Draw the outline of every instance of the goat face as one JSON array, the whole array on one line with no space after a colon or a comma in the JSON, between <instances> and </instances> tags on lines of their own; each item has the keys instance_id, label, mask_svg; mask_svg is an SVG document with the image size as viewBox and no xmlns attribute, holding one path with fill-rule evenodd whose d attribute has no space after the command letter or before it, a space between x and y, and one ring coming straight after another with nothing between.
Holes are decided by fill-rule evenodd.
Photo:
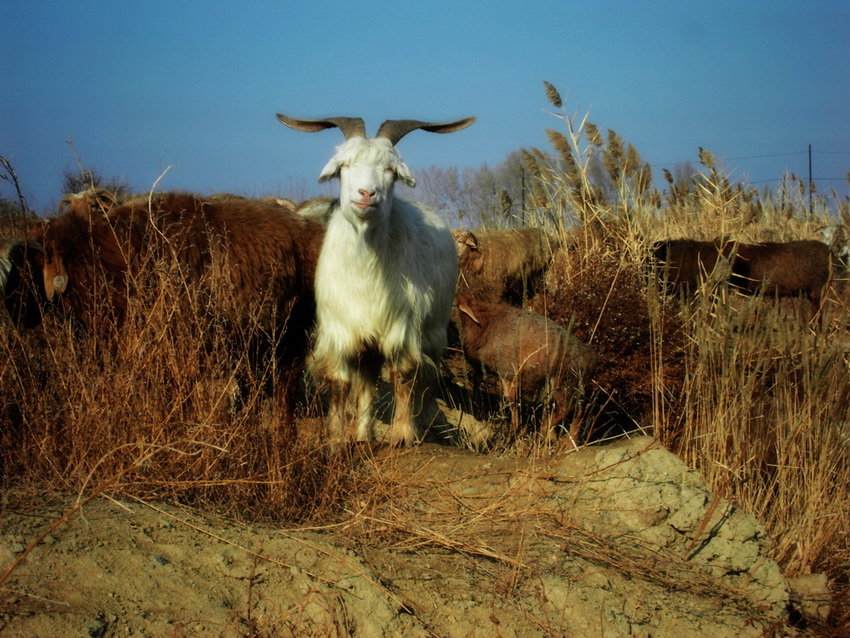
<instances>
[{"instance_id":1,"label":"goat face","mask_svg":"<svg viewBox=\"0 0 850 638\"><path fill-rule=\"evenodd\" d=\"M367 139L360 137L353 137L340 146L335 154L322 171L319 180L321 182L337 177L340 181L340 207L343 215L355 227L372 222L379 223L388 216L391 208L395 181L399 179L411 186L415 184L410 172L391 142L385 138Z\"/></svg>"}]
</instances>

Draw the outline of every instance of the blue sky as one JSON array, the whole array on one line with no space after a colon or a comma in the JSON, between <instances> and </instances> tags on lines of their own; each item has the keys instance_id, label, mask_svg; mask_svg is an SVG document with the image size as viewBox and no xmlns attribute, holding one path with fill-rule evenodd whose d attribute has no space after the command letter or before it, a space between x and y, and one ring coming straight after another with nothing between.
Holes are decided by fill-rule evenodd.
<instances>
[{"instance_id":1,"label":"blue sky","mask_svg":"<svg viewBox=\"0 0 850 638\"><path fill-rule=\"evenodd\" d=\"M11 160L30 204L42 212L54 208L60 196L63 171L76 169L75 148L85 167L123 178L136 190L149 189L160 176L159 188L265 196L310 189L307 195L325 192L314 180L342 137L336 130L313 134L294 132L276 121L276 111L299 117L363 116L370 134L386 118L444 121L475 114L479 120L469 129L446 136L417 132L406 137L398 147L413 170L434 164L476 167L486 162L494 166L519 147L549 148L544 129L560 125L547 111L543 80L557 86L570 110L586 114L601 130L614 129L651 164L659 187L662 168L689 161L696 165L700 145L724 161L725 170L760 187L789 170L806 176L808 144L813 146L814 175L821 190L833 188L846 195L850 159L850 3L831 0L674 2L478 1L252 1L0 0L0 154ZM14 194L0 181L0 197Z\"/></svg>"}]
</instances>

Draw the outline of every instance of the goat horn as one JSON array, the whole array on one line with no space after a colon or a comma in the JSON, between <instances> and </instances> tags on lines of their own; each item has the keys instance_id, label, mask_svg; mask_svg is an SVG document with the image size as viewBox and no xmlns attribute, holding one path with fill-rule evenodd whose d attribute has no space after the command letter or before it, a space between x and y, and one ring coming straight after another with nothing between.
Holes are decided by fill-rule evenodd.
<instances>
[{"instance_id":1,"label":"goat horn","mask_svg":"<svg viewBox=\"0 0 850 638\"><path fill-rule=\"evenodd\" d=\"M437 133L450 133L463 129L475 122L476 117L470 117L452 122L444 123L432 123L414 120L387 120L379 127L376 137L382 137L388 139L394 145L407 134L415 130L420 129L430 132Z\"/></svg>"},{"instance_id":2,"label":"goat horn","mask_svg":"<svg viewBox=\"0 0 850 638\"><path fill-rule=\"evenodd\" d=\"M280 122L289 127L304 132L318 132L330 128L338 127L343 133L346 140L356 136L366 137L364 121L360 118L340 117L321 119L313 119L311 120L294 118L278 113L277 118Z\"/></svg>"}]
</instances>

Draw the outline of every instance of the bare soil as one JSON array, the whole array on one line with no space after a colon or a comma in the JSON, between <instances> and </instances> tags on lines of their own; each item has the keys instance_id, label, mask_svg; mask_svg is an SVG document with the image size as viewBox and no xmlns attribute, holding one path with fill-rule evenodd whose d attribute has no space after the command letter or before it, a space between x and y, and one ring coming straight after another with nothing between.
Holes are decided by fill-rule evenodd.
<instances>
[{"instance_id":1,"label":"bare soil","mask_svg":"<svg viewBox=\"0 0 850 638\"><path fill-rule=\"evenodd\" d=\"M290 528L241 522L189 506L99 496L50 530L74 505L74 501L5 506L0 529L0 570L24 556L0 590L0 636L463 636L730 636L794 635L788 625L789 583L768 555L769 543L759 522L706 490L699 475L646 436L610 445L524 458L484 455L430 443L407 451L367 450L357 471L373 473L385 488L380 495L351 504L338 520L323 526Z\"/></svg>"}]
</instances>

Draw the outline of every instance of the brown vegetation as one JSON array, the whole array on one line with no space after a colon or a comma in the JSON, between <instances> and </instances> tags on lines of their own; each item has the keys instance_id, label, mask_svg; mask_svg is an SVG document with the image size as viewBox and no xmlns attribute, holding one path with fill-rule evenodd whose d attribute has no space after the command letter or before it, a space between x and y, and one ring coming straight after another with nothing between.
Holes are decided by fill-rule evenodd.
<instances>
[{"instance_id":1,"label":"brown vegetation","mask_svg":"<svg viewBox=\"0 0 850 638\"><path fill-rule=\"evenodd\" d=\"M588 344L599 356L593 388L702 475L714 495L681 544L676 560L690 567L690 553L716 538L714 517L722 511L750 513L765 525L772 557L789 577L826 573L835 604L827 621L802 620L799 627L838 637L850 627L850 448L847 429L850 422L850 319L843 291L831 288L821 302L822 321L811 325L789 320L784 304L737 294L751 280L764 284L775 270L737 270L737 286L720 286L713 295L696 294L686 310L667 297L648 261L655 243L670 237L736 237L745 245L810 239L828 219L825 205L809 215L807 203L731 188L706 152L699 155L705 171L665 197L646 188L646 167L611 134L605 147L599 132L563 113L567 133L554 136L561 163L546 163L542 152L528 151L536 166L532 203L541 215L538 225L562 243L528 307ZM524 540L541 532L524 524L531 514L504 501L483 507L454 483L460 473L449 460L438 468L427 458L412 474L411 484L432 471L435 489L447 502L418 499L415 513L398 507L393 459L380 466L367 448L353 458L326 455L319 435L325 410L306 392L298 410L299 433L296 442L280 436L280 407L267 396L280 377L274 358L251 367L241 354L265 329L262 320L249 321L236 348L222 323L207 311L214 286L192 286L164 243L141 272L142 278L110 278L104 265L98 272L108 300L118 289L124 323L112 348L99 347L100 334L79 341L63 314L49 312L37 330L0 329L0 376L5 386L0 398L0 476L9 502L24 503L35 493L101 494L168 500L187 506L213 508L244 521L312 521L339 530L368 554L390 547L414 555L437 548L445 556L487 556L486 572L502 579L492 595L511 601L534 594L530 565L548 565L554 542L566 553L585 552L598 574L639 571L664 584L666 596L675 597L691 582L670 577L642 554L637 558L624 550L623 541L599 543L570 516L560 519L541 556L530 555ZM567 436L546 447L535 435L508 441L499 451L520 469L510 470L511 489L537 508L542 501L528 477L564 482L564 476L539 465L540 460L559 458L573 447ZM588 177L593 154L606 153L602 167L617 180L615 189L602 189ZM509 551L495 552L480 539L497 521L501 539L512 539ZM633 512L635 525L646 529L644 516L668 515L662 502L656 510ZM235 378L246 379L239 407L232 409L232 385ZM222 306L252 313L254 305L237 296ZM6 245L6 255L20 267L29 256ZM733 591L713 599L718 609L736 599ZM619 468L618 456L606 453L605 469ZM577 468L567 473L578 484L586 477ZM490 417L497 432L507 419ZM651 486L664 496L668 483ZM483 467L499 456L479 457ZM460 405L465 416L477 406Z\"/></svg>"},{"instance_id":2,"label":"brown vegetation","mask_svg":"<svg viewBox=\"0 0 850 638\"><path fill-rule=\"evenodd\" d=\"M156 304L147 311L155 311L163 299L155 296L167 279L180 312L208 315L212 324L232 335L251 334L250 359L272 357L286 381L279 385L287 429L294 425L294 395L307 350L309 334L314 318L313 280L322 233L320 226L286 212L277 205L234 198L205 199L183 194L167 194L110 209L108 213L92 210L82 197L74 199L61 215L29 227L27 240L11 253L12 263L5 289L10 315L32 328L49 302L58 305L77 328L98 339L112 340L125 322L131 298Z\"/></svg>"}]
</instances>

